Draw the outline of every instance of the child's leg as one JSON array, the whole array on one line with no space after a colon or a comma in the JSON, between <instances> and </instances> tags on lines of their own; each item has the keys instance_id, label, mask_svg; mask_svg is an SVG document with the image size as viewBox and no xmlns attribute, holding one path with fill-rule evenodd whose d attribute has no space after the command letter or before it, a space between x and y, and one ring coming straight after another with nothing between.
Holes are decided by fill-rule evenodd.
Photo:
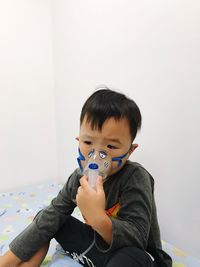
<instances>
[{"instance_id":1,"label":"child's leg","mask_svg":"<svg viewBox=\"0 0 200 267\"><path fill-rule=\"evenodd\" d=\"M104 266L103 262L105 261L105 257L103 253L98 252L95 246L94 241L94 230L88 225L69 215L68 217L63 225L55 235L54 237L61 246L66 253L66 255L72 256L73 259L79 260L79 263L84 266Z\"/></svg>"},{"instance_id":2,"label":"child's leg","mask_svg":"<svg viewBox=\"0 0 200 267\"><path fill-rule=\"evenodd\" d=\"M48 243L39 250L36 253L29 261L21 263L15 266L18 267L39 267L44 259L47 253L49 247L49 243Z\"/></svg>"},{"instance_id":3,"label":"child's leg","mask_svg":"<svg viewBox=\"0 0 200 267\"><path fill-rule=\"evenodd\" d=\"M130 267L134 266L135 267L153 267L157 265L154 262L146 252L138 248L134 247L125 247L115 251L114 253L110 255L110 258L105 266L108 267L119 267L123 266Z\"/></svg>"},{"instance_id":4,"label":"child's leg","mask_svg":"<svg viewBox=\"0 0 200 267\"><path fill-rule=\"evenodd\" d=\"M119 267L123 266L128 267L154 267L155 265L153 261L150 257L144 250L134 247L125 247L117 250L113 252L103 253L98 250L94 244L94 231L88 226L74 218L70 216L54 237L64 250L70 253L67 255L79 256L80 260L78 261L85 266L93 266L100 267L104 266L109 267ZM81 255L83 256L81 259ZM103 245L103 239L102 242Z\"/></svg>"}]
</instances>

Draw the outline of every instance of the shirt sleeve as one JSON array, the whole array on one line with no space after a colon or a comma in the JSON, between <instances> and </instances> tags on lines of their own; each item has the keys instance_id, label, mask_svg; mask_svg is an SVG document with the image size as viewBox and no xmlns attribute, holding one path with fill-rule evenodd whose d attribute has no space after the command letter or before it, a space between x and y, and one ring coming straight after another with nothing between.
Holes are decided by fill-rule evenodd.
<instances>
[{"instance_id":1,"label":"shirt sleeve","mask_svg":"<svg viewBox=\"0 0 200 267\"><path fill-rule=\"evenodd\" d=\"M66 215L70 215L73 211L76 205L73 199L73 189L76 178L76 173L73 173L69 178L67 182L55 198L54 198L49 206L39 212L35 217L32 223L11 242L9 246L10 250L18 257L23 261L27 261L45 244L50 241L55 234L62 225L66 219Z\"/></svg>"},{"instance_id":2,"label":"shirt sleeve","mask_svg":"<svg viewBox=\"0 0 200 267\"><path fill-rule=\"evenodd\" d=\"M121 191L119 200L120 208L116 218L110 217L112 224L112 242L110 246L108 246L101 236L96 233L95 236L95 242L97 247L100 251L105 252L127 246L134 246L145 250L147 246L150 227L151 223L152 205L153 196L152 192L151 183L151 179L150 175L146 170L141 167L137 167L131 174L128 179L124 179L124 183L122 182L120 191Z\"/></svg>"}]
</instances>

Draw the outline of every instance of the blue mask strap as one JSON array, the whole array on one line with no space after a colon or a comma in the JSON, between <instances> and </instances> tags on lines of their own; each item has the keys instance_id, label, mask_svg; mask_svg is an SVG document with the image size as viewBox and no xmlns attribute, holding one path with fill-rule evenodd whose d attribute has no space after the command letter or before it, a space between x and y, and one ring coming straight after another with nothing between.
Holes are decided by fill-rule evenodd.
<instances>
[{"instance_id":1,"label":"blue mask strap","mask_svg":"<svg viewBox=\"0 0 200 267\"><path fill-rule=\"evenodd\" d=\"M128 151L127 153L121 156L112 158L112 161L118 161L118 166L116 167L120 167L122 164L122 159L126 157L128 155Z\"/></svg>"},{"instance_id":2,"label":"blue mask strap","mask_svg":"<svg viewBox=\"0 0 200 267\"><path fill-rule=\"evenodd\" d=\"M85 158L81 152L79 147L78 151L79 153L79 157L77 159L80 170L83 171L83 167L81 163L82 160L85 160Z\"/></svg>"}]
</instances>

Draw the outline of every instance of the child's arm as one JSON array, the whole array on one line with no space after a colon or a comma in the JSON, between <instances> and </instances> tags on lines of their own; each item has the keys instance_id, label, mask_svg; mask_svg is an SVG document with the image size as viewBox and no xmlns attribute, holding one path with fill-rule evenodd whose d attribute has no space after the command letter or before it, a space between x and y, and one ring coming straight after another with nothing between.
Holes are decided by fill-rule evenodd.
<instances>
[{"instance_id":1,"label":"child's arm","mask_svg":"<svg viewBox=\"0 0 200 267\"><path fill-rule=\"evenodd\" d=\"M25 261L29 261L37 252L42 246L51 240L62 225L65 220L66 220L66 216L71 214L76 206L71 195L71 187L73 187L73 183L79 182L79 177L75 171L70 177L67 182L60 191L58 195L51 201L51 204L39 212L37 214L34 219L32 223L30 224L16 237L12 241L9 245L10 250L22 260Z\"/></svg>"},{"instance_id":2,"label":"child's arm","mask_svg":"<svg viewBox=\"0 0 200 267\"><path fill-rule=\"evenodd\" d=\"M97 214L93 220L92 219L91 225L94 230L105 240L108 245L111 245L112 241L112 235L113 237L112 230L112 223L110 219L106 213L104 212L105 213L100 214L102 213Z\"/></svg>"},{"instance_id":3,"label":"child's arm","mask_svg":"<svg viewBox=\"0 0 200 267\"><path fill-rule=\"evenodd\" d=\"M145 249L148 243L148 240L152 217L154 221L153 227L155 226L154 234L159 242L159 227L157 222L155 205L153 199L151 180L152 178L148 172L137 164L136 167L131 165L126 168L126 172L121 173L119 179L110 180L109 184L102 186L97 186L97 191L91 188L88 183L86 177L81 177L80 182L81 186L79 187L76 199L77 199L77 204L85 218L95 231L95 243L97 248L101 251L107 251L121 247L130 246L134 246ZM119 204L119 209L115 216L107 216L105 209L105 206L110 208L113 203ZM108 189L109 191L109 202L105 203L104 188L108 195ZM103 240L110 246L106 246ZM110 200L114 198L114 202Z\"/></svg>"},{"instance_id":4,"label":"child's arm","mask_svg":"<svg viewBox=\"0 0 200 267\"><path fill-rule=\"evenodd\" d=\"M81 185L78 190L77 199L76 197L78 207L79 207L82 213L86 219L88 224L105 240L109 246L112 242L112 223L109 217L106 215L105 210L105 195L103 187L103 183L101 177L97 180L96 187L96 191L90 186L85 175L80 180Z\"/></svg>"},{"instance_id":5,"label":"child's arm","mask_svg":"<svg viewBox=\"0 0 200 267\"><path fill-rule=\"evenodd\" d=\"M4 256L0 256L0 267L14 267L22 266L23 262L28 262L37 254L41 247L51 239L58 230L62 224L62 222L66 220L66 215L70 215L73 211L74 207L76 206L74 202L74 195L72 199L71 192L71 188L77 188L76 184L80 183L79 182L80 175L75 171L69 178L67 182L60 191L58 195L52 201L50 205L38 213L35 217L32 223L25 228L9 245L11 251L7 252ZM35 267L37 265L32 265Z\"/></svg>"}]
</instances>

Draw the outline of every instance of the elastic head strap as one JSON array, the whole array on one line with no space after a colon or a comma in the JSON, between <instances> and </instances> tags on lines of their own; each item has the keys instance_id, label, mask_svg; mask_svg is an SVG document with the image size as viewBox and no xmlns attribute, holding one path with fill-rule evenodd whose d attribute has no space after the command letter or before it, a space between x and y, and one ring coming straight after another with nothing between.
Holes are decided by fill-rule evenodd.
<instances>
[{"instance_id":1,"label":"elastic head strap","mask_svg":"<svg viewBox=\"0 0 200 267\"><path fill-rule=\"evenodd\" d=\"M85 158L81 152L79 147L78 149L79 157L77 159L80 170L83 171L83 167L81 163L82 160L85 160Z\"/></svg>"},{"instance_id":2,"label":"elastic head strap","mask_svg":"<svg viewBox=\"0 0 200 267\"><path fill-rule=\"evenodd\" d=\"M112 161L118 161L118 166L119 168L122 164L122 159L126 157L128 155L128 151L127 153L121 156L112 158Z\"/></svg>"}]
</instances>

